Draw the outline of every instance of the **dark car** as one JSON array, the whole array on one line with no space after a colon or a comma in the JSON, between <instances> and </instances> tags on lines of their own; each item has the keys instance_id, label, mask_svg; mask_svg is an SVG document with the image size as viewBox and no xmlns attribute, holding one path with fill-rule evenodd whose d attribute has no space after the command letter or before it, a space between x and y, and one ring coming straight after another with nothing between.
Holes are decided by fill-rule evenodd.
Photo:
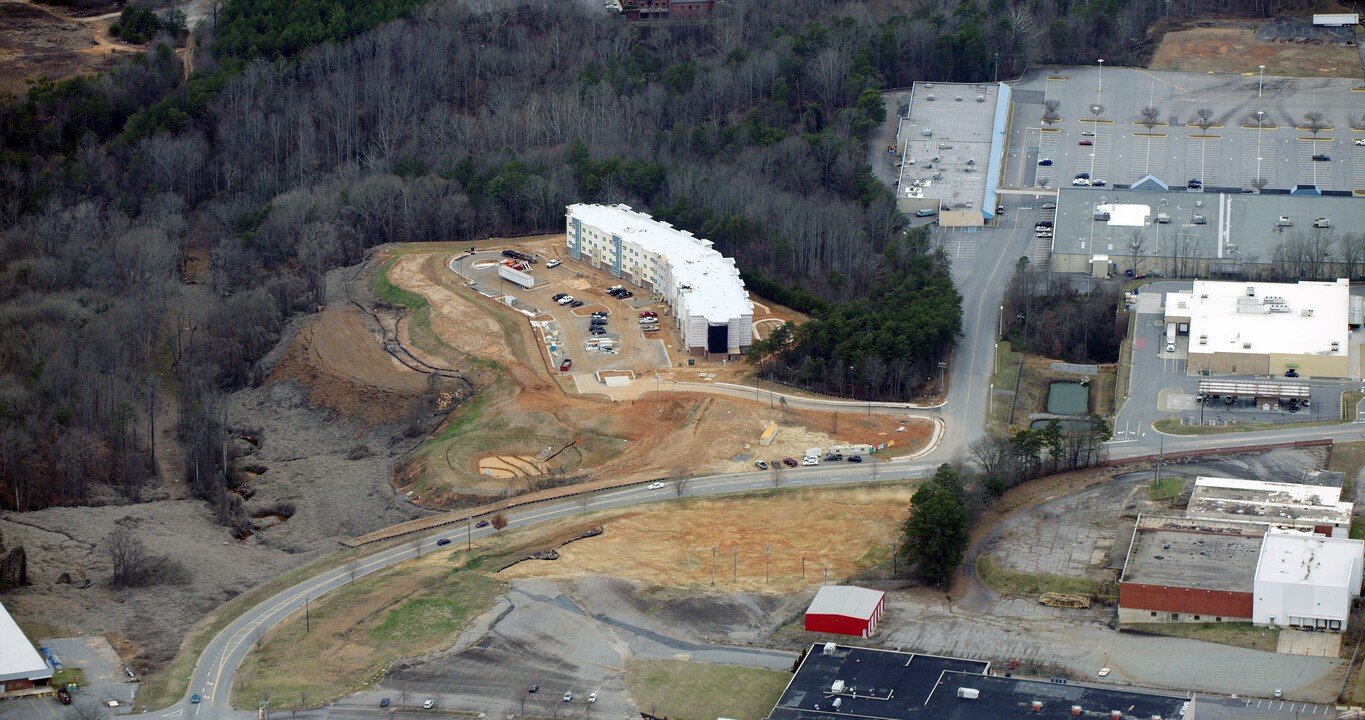
<instances>
[{"instance_id":1,"label":"dark car","mask_svg":"<svg viewBox=\"0 0 1365 720\"><path fill-rule=\"evenodd\" d=\"M1083 139L1078 142L1078 145L1083 146L1093 146L1093 141L1088 139Z\"/></svg>"},{"instance_id":2,"label":"dark car","mask_svg":"<svg viewBox=\"0 0 1365 720\"><path fill-rule=\"evenodd\" d=\"M593 318L605 319L608 315L608 313L604 311L594 311L591 316Z\"/></svg>"},{"instance_id":3,"label":"dark car","mask_svg":"<svg viewBox=\"0 0 1365 720\"><path fill-rule=\"evenodd\" d=\"M490 526L491 524L489 520L481 520L476 523L475 528L482 528Z\"/></svg>"},{"instance_id":4,"label":"dark car","mask_svg":"<svg viewBox=\"0 0 1365 720\"><path fill-rule=\"evenodd\" d=\"M1106 187L1106 182L1101 179L1094 179L1091 183L1091 187Z\"/></svg>"},{"instance_id":5,"label":"dark car","mask_svg":"<svg viewBox=\"0 0 1365 720\"><path fill-rule=\"evenodd\" d=\"M851 455L846 458L846 461L852 463L861 463L864 459L858 455Z\"/></svg>"},{"instance_id":6,"label":"dark car","mask_svg":"<svg viewBox=\"0 0 1365 720\"><path fill-rule=\"evenodd\" d=\"M622 291L616 296L620 299L626 299L633 296L633 293L629 291Z\"/></svg>"},{"instance_id":7,"label":"dark car","mask_svg":"<svg viewBox=\"0 0 1365 720\"><path fill-rule=\"evenodd\" d=\"M1038 164L1041 166L1053 166L1053 160L1049 158L1039 159Z\"/></svg>"},{"instance_id":8,"label":"dark car","mask_svg":"<svg viewBox=\"0 0 1365 720\"><path fill-rule=\"evenodd\" d=\"M1087 172L1082 172L1075 175L1075 179L1089 179L1091 175Z\"/></svg>"},{"instance_id":9,"label":"dark car","mask_svg":"<svg viewBox=\"0 0 1365 720\"><path fill-rule=\"evenodd\" d=\"M568 371L572 366L573 362L572 359L566 358L560 363L559 370L562 372Z\"/></svg>"},{"instance_id":10,"label":"dark car","mask_svg":"<svg viewBox=\"0 0 1365 720\"><path fill-rule=\"evenodd\" d=\"M1292 368L1287 370L1284 374L1284 376L1290 378L1295 378L1300 376L1295 369Z\"/></svg>"},{"instance_id":11,"label":"dark car","mask_svg":"<svg viewBox=\"0 0 1365 720\"><path fill-rule=\"evenodd\" d=\"M570 303L570 307L575 307L573 308L581 307L585 304L584 301L579 300L575 300Z\"/></svg>"},{"instance_id":12,"label":"dark car","mask_svg":"<svg viewBox=\"0 0 1365 720\"><path fill-rule=\"evenodd\" d=\"M1202 187L1202 182L1198 179L1190 179L1187 183L1187 189L1198 189Z\"/></svg>"},{"instance_id":13,"label":"dark car","mask_svg":"<svg viewBox=\"0 0 1365 720\"><path fill-rule=\"evenodd\" d=\"M830 453L825 456L824 461L827 462L834 462L843 460L843 455L839 453Z\"/></svg>"},{"instance_id":14,"label":"dark car","mask_svg":"<svg viewBox=\"0 0 1365 720\"><path fill-rule=\"evenodd\" d=\"M1331 159L1329 155L1323 154L1316 154L1312 156L1312 161L1330 161Z\"/></svg>"},{"instance_id":15,"label":"dark car","mask_svg":"<svg viewBox=\"0 0 1365 720\"><path fill-rule=\"evenodd\" d=\"M385 697L381 699L379 705L382 708L389 707L390 703L390 698Z\"/></svg>"},{"instance_id":16,"label":"dark car","mask_svg":"<svg viewBox=\"0 0 1365 720\"><path fill-rule=\"evenodd\" d=\"M604 318L597 318L595 317L590 320L590 326L602 326L608 324L608 320Z\"/></svg>"},{"instance_id":17,"label":"dark car","mask_svg":"<svg viewBox=\"0 0 1365 720\"><path fill-rule=\"evenodd\" d=\"M501 252L504 257L513 258L519 257L519 253L515 251L511 250L505 250Z\"/></svg>"},{"instance_id":18,"label":"dark car","mask_svg":"<svg viewBox=\"0 0 1365 720\"><path fill-rule=\"evenodd\" d=\"M796 467L799 465L795 459L789 457L783 459L782 462L785 465L789 467Z\"/></svg>"},{"instance_id":19,"label":"dark car","mask_svg":"<svg viewBox=\"0 0 1365 720\"><path fill-rule=\"evenodd\" d=\"M528 693L534 693L538 692L539 688L539 684L531 684L528 688Z\"/></svg>"},{"instance_id":20,"label":"dark car","mask_svg":"<svg viewBox=\"0 0 1365 720\"><path fill-rule=\"evenodd\" d=\"M449 545L452 541L448 538L440 538L436 543L436 545L441 546Z\"/></svg>"},{"instance_id":21,"label":"dark car","mask_svg":"<svg viewBox=\"0 0 1365 720\"><path fill-rule=\"evenodd\" d=\"M590 335L597 336L606 335L606 330L599 326L595 326L589 329Z\"/></svg>"},{"instance_id":22,"label":"dark car","mask_svg":"<svg viewBox=\"0 0 1365 720\"><path fill-rule=\"evenodd\" d=\"M552 300L557 301L561 299L567 295L567 293L561 293L556 294L552 296Z\"/></svg>"},{"instance_id":23,"label":"dark car","mask_svg":"<svg viewBox=\"0 0 1365 720\"><path fill-rule=\"evenodd\" d=\"M196 693L192 695L190 701L192 704L196 704L200 703L200 695Z\"/></svg>"}]
</instances>

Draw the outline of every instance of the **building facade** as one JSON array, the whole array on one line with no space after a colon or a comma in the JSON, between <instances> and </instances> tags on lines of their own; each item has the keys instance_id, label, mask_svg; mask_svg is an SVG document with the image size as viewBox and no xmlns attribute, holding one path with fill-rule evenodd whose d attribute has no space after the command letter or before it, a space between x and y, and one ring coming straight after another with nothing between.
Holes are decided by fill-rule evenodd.
<instances>
[{"instance_id":1,"label":"building facade","mask_svg":"<svg viewBox=\"0 0 1365 720\"><path fill-rule=\"evenodd\" d=\"M851 586L822 586L805 614L805 627L806 631L838 634L866 638L872 636L885 609L885 592Z\"/></svg>"},{"instance_id":2,"label":"building facade","mask_svg":"<svg viewBox=\"0 0 1365 720\"><path fill-rule=\"evenodd\" d=\"M50 685L54 670L43 658L17 625L2 604L0 604L0 695L28 690Z\"/></svg>"},{"instance_id":3,"label":"building facade","mask_svg":"<svg viewBox=\"0 0 1365 720\"><path fill-rule=\"evenodd\" d=\"M713 249L713 243L620 204L615 206L578 204L567 207L566 245L572 258L607 271L635 286L657 294L663 300L689 354L718 358L734 357L747 350L753 338L753 306L733 260Z\"/></svg>"},{"instance_id":4,"label":"building facade","mask_svg":"<svg viewBox=\"0 0 1365 720\"><path fill-rule=\"evenodd\" d=\"M1362 560L1365 556L1365 541L1328 537L1291 528L1271 528L1265 536L1255 578L1255 599L1253 623L1261 625L1341 632L1346 626L1353 599L1360 596L1362 577Z\"/></svg>"}]
</instances>

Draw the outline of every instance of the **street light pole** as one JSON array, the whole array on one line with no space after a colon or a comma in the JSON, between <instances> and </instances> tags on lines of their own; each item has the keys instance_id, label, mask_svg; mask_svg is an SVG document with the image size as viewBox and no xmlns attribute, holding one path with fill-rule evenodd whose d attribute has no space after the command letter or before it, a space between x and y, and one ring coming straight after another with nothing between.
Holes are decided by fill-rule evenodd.
<instances>
[{"instance_id":1,"label":"street light pole","mask_svg":"<svg viewBox=\"0 0 1365 720\"><path fill-rule=\"evenodd\" d=\"M1102 92L1102 72L1103 64L1104 60L1102 58L1098 60L1099 70L1097 94L1097 102L1099 101L1099 97Z\"/></svg>"},{"instance_id":2,"label":"street light pole","mask_svg":"<svg viewBox=\"0 0 1365 720\"><path fill-rule=\"evenodd\" d=\"M1265 65L1259 65L1260 76L1258 82L1258 99L1262 97L1263 85L1264 71Z\"/></svg>"}]
</instances>

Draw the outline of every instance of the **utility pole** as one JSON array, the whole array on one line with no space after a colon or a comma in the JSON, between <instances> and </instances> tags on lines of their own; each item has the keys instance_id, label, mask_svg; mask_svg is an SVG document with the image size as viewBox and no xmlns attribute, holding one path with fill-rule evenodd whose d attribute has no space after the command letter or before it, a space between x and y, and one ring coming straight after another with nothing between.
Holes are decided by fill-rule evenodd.
<instances>
[{"instance_id":1,"label":"utility pole","mask_svg":"<svg viewBox=\"0 0 1365 720\"><path fill-rule=\"evenodd\" d=\"M737 546L732 546L732 584L737 583Z\"/></svg>"},{"instance_id":2,"label":"utility pole","mask_svg":"<svg viewBox=\"0 0 1365 720\"><path fill-rule=\"evenodd\" d=\"M715 571L716 557L717 547L713 545L712 550L711 573L711 584L713 588L715 585Z\"/></svg>"},{"instance_id":3,"label":"utility pole","mask_svg":"<svg viewBox=\"0 0 1365 720\"><path fill-rule=\"evenodd\" d=\"M305 598L305 632L306 634L310 632L309 600L306 596Z\"/></svg>"},{"instance_id":4,"label":"utility pole","mask_svg":"<svg viewBox=\"0 0 1365 720\"><path fill-rule=\"evenodd\" d=\"M771 544L765 544L765 583L769 582L769 562L771 550Z\"/></svg>"}]
</instances>

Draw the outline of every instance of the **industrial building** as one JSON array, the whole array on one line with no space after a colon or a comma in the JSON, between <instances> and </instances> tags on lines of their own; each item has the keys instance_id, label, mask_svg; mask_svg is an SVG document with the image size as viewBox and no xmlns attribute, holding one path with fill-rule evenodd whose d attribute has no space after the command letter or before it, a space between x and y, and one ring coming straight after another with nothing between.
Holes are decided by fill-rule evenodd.
<instances>
[{"instance_id":1,"label":"industrial building","mask_svg":"<svg viewBox=\"0 0 1365 720\"><path fill-rule=\"evenodd\" d=\"M1362 561L1365 557L1365 541L1339 537L1328 537L1301 530L1273 527L1264 536L1254 584L1253 622L1259 625L1277 626L1340 632L1345 629L1353 599L1361 595Z\"/></svg>"},{"instance_id":2,"label":"industrial building","mask_svg":"<svg viewBox=\"0 0 1365 720\"><path fill-rule=\"evenodd\" d=\"M1352 599L1360 596L1365 542L1321 534L1318 527L1294 527L1294 521L1280 523L1270 519L1277 509L1323 506L1339 494L1321 486L1262 483L1259 491L1257 482L1202 477L1204 493L1197 484L1188 518L1139 516L1119 580L1119 623L1223 622L1236 621L1309 630L1343 631ZM1222 503L1213 496L1240 489L1244 495ZM1249 520L1239 515L1238 508L1261 513L1260 519Z\"/></svg>"},{"instance_id":3,"label":"industrial building","mask_svg":"<svg viewBox=\"0 0 1365 720\"><path fill-rule=\"evenodd\" d=\"M1349 377L1349 280L1341 279L1334 282L1303 281L1298 283L1232 282L1195 280L1191 291L1167 293L1165 303L1165 321L1167 325L1167 352L1172 352L1176 336L1188 332L1187 372L1209 374L1289 374L1304 377Z\"/></svg>"},{"instance_id":4,"label":"industrial building","mask_svg":"<svg viewBox=\"0 0 1365 720\"><path fill-rule=\"evenodd\" d=\"M567 207L567 247L572 258L605 270L633 285L654 292L668 305L687 352L719 359L738 356L752 344L753 307L733 260L713 249L713 243L622 205L575 204Z\"/></svg>"},{"instance_id":5,"label":"industrial building","mask_svg":"<svg viewBox=\"0 0 1365 720\"><path fill-rule=\"evenodd\" d=\"M910 94L908 116L900 119L897 130L897 146L902 158L897 187L898 209L910 216L918 211L938 213L938 225L946 227L979 227L996 217L997 194L1005 148L1011 93L1010 87L1002 83L934 83L916 82Z\"/></svg>"},{"instance_id":6,"label":"industrial building","mask_svg":"<svg viewBox=\"0 0 1365 720\"><path fill-rule=\"evenodd\" d=\"M1187 707L1185 696L1138 692L1108 687L1025 679L993 674L988 662L830 644L812 646L767 718L771 720L834 720L840 718L878 718L896 720L994 720L1012 717L1062 720L1103 717L1109 720L1169 720L1182 717Z\"/></svg>"},{"instance_id":7,"label":"industrial building","mask_svg":"<svg viewBox=\"0 0 1365 720\"><path fill-rule=\"evenodd\" d=\"M0 604L0 695L22 691L49 685L54 673L52 668L43 658L16 623L2 604Z\"/></svg>"},{"instance_id":8,"label":"industrial building","mask_svg":"<svg viewBox=\"0 0 1365 720\"><path fill-rule=\"evenodd\" d=\"M1306 530L1332 538L1348 537L1354 503L1340 501L1341 487L1200 476L1197 479L1186 510L1186 517L1191 519L1218 520L1282 526Z\"/></svg>"},{"instance_id":9,"label":"industrial building","mask_svg":"<svg viewBox=\"0 0 1365 720\"><path fill-rule=\"evenodd\" d=\"M1365 203L1347 193L1338 195L1219 192L1172 187L1150 175L1126 187L1087 188L1061 187L1058 193L1051 248L1051 266L1054 271L1103 276L1111 272L1162 273L1171 276L1255 277L1271 271L1283 245L1311 241L1319 236L1335 240L1338 233L1365 226ZM1294 268L1285 266L1280 271L1292 272Z\"/></svg>"},{"instance_id":10,"label":"industrial building","mask_svg":"<svg viewBox=\"0 0 1365 720\"><path fill-rule=\"evenodd\" d=\"M822 586L805 613L805 627L806 631L838 634L866 638L872 636L885 609L885 592L850 586Z\"/></svg>"}]
</instances>

